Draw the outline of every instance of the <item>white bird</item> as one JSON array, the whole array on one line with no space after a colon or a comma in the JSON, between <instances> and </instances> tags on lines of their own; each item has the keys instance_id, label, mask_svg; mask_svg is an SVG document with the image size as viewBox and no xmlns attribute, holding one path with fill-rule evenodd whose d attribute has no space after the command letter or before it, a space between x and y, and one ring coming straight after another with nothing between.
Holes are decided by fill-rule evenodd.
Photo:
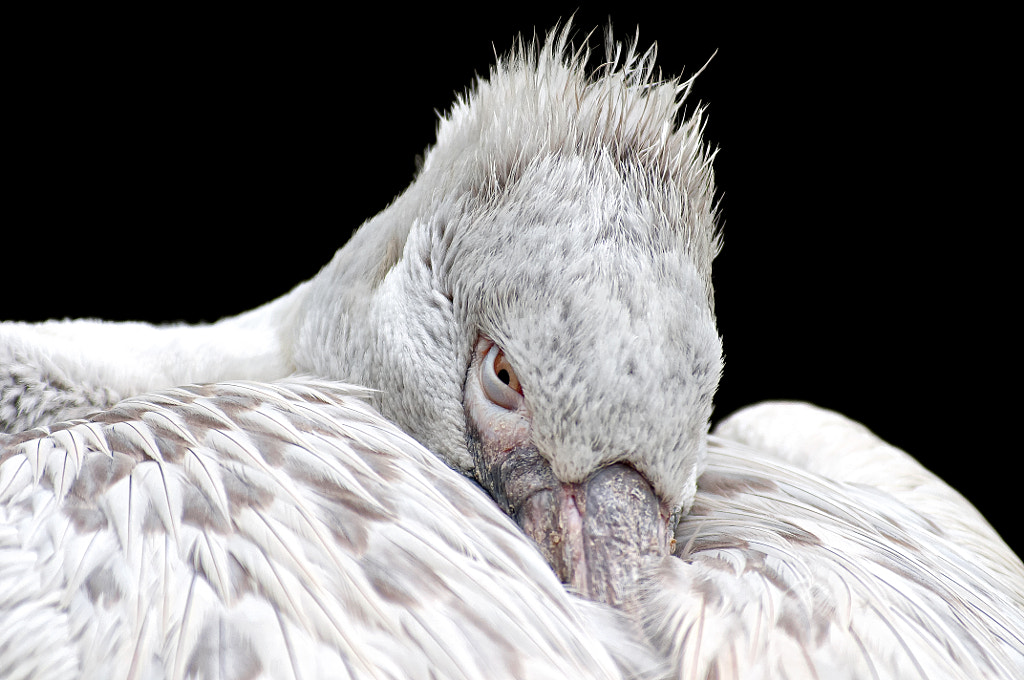
<instances>
[{"instance_id":1,"label":"white bird","mask_svg":"<svg viewBox=\"0 0 1024 680\"><path fill-rule=\"evenodd\" d=\"M711 155L700 140L701 114L675 122L689 82L653 80L653 54L610 49L609 65L595 77L584 75L585 52L567 56L567 28L538 48L521 46L449 112L415 182L391 206L364 225L318 276L268 305L210 326L161 328L82 321L0 325L0 420L11 432L104 411L88 423L18 435L6 445L0 476L12 565L0 564L0 630L58 629L66 644L38 652L38 635L0 642L29 678L52 660L72 673L117 668L171 677L209 668L287 677L288 669L354 676L477 675L497 655L511 664L511 676L572 675L658 672L631 638L634 634L679 677L1015 677L1024 671L1024 566L965 500L910 459L844 418L801 405L770 405L736 415L708 449L708 422L722 364L709 271L718 246ZM279 380L297 372L366 385L373 406L451 467L478 481L516 522L571 591L618 608L633 619L627 628L604 607L584 607L555 586L518 530L488 514L460 477L434 466L334 384L302 381L190 388L114 405L124 397L195 381ZM359 447L386 449L410 471L398 479L364 461ZM412 521L423 553L393 557ZM516 654L493 638L494 624L529 642ZM248 607L277 622L271 633L249 613ZM513 594L517 573L534 595ZM363 442L366 425L388 435ZM439 596L449 604L423 619Z\"/></svg>"}]
</instances>

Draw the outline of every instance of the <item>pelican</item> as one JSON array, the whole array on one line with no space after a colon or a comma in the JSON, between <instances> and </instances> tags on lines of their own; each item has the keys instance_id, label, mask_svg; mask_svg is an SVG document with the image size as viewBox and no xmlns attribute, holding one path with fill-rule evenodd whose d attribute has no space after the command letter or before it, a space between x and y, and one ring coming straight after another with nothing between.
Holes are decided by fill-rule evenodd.
<instances>
[{"instance_id":1,"label":"pelican","mask_svg":"<svg viewBox=\"0 0 1024 680\"><path fill-rule=\"evenodd\" d=\"M654 79L654 49L641 53L609 42L607 66L588 76L586 50L571 51L566 27L538 45L519 45L448 112L412 186L359 230L316 277L262 307L212 325L163 327L84 321L0 325L0 421L9 432L0 459L5 557L0 578L0 663L24 677L211 677L490 677L504 671L511 677L1018 677L1024 669L1024 565L967 501L909 457L842 416L802 404L767 404L739 412L708 435L713 396L722 370L722 345L716 327L710 266L719 248L711 154L701 139L702 111L677 121L691 81Z\"/></svg>"}]
</instances>

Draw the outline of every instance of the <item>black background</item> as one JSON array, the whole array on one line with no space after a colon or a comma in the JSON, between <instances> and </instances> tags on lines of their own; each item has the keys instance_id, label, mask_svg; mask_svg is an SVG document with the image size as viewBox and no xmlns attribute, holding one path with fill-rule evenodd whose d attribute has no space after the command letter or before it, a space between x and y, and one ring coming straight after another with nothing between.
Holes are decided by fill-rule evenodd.
<instances>
[{"instance_id":1,"label":"black background","mask_svg":"<svg viewBox=\"0 0 1024 680\"><path fill-rule=\"evenodd\" d=\"M547 10L369 7L354 14L163 12L34 16L10 27L16 38L5 76L3 275L0 319L91 317L196 322L234 314L276 297L315 273L358 225L384 207L413 178L415 158L432 139L437 115L521 33L543 32L576 10L578 39L612 19L618 35L657 43L664 74L692 73L710 60L687 105L707 104L707 138L715 147L726 246L716 265L717 311L726 349L726 371L717 400L718 415L768 397L806 400L843 412L914 455L968 496L1019 551L1019 347L1009 326L1017 312L1016 258L1008 234L1020 218L1007 207L1009 93L1000 27L1010 21L1000 16L897 15L869 9L808 14L679 6L672 10L624 9L601 3L553 4Z\"/></svg>"}]
</instances>

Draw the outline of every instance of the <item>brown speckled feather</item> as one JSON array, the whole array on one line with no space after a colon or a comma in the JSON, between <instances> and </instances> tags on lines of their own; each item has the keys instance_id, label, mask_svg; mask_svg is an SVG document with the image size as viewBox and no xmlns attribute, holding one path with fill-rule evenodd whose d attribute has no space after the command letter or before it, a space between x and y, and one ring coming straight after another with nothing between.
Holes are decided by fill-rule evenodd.
<instances>
[{"instance_id":1,"label":"brown speckled feather","mask_svg":"<svg viewBox=\"0 0 1024 680\"><path fill-rule=\"evenodd\" d=\"M0 665L6 678L257 678L600 677L620 677L607 652L584 627L586 611L565 593L536 551L482 492L369 409L356 388L315 380L276 384L238 383L184 387L125 401L91 419L4 437L0 462Z\"/></svg>"},{"instance_id":2,"label":"brown speckled feather","mask_svg":"<svg viewBox=\"0 0 1024 680\"><path fill-rule=\"evenodd\" d=\"M964 544L952 523L876 486L830 479L784 459L720 438L711 438L708 467L700 479L695 505L677 528L676 556L667 558L644 583L646 606L643 613L650 638L670 659L680 678L1017 678L1024 672L1024 568L994 533L985 546ZM855 460L861 452L877 459L899 456L917 468L922 479L930 474L907 457L840 415L803 405L763 405L733 418L749 426L754 419L786 423L791 453L801 427L813 434L827 430L834 445L852 439L860 445L843 453ZM973 509L944 484L948 513L969 516ZM979 542L986 536L983 522L974 529ZM996 559L1007 565L1003 571L989 567ZM726 421L731 435L740 431L735 422ZM902 483L894 473L887 481L889 487Z\"/></svg>"}]
</instances>

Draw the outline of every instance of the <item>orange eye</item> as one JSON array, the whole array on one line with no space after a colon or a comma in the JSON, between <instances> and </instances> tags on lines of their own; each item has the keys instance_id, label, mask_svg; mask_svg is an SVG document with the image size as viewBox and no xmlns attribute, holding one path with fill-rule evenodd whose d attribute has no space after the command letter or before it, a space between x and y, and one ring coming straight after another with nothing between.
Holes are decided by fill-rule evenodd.
<instances>
[{"instance_id":1,"label":"orange eye","mask_svg":"<svg viewBox=\"0 0 1024 680\"><path fill-rule=\"evenodd\" d=\"M517 375L501 349L496 345L492 345L485 358L481 367L481 380L484 392L488 399L497 405L509 410L514 410L518 408L522 399L522 390Z\"/></svg>"},{"instance_id":2,"label":"orange eye","mask_svg":"<svg viewBox=\"0 0 1024 680\"><path fill-rule=\"evenodd\" d=\"M521 394L522 392L518 379L515 373L503 352L499 350L494 358L493 367L494 372L500 381L506 385L511 389Z\"/></svg>"}]
</instances>

